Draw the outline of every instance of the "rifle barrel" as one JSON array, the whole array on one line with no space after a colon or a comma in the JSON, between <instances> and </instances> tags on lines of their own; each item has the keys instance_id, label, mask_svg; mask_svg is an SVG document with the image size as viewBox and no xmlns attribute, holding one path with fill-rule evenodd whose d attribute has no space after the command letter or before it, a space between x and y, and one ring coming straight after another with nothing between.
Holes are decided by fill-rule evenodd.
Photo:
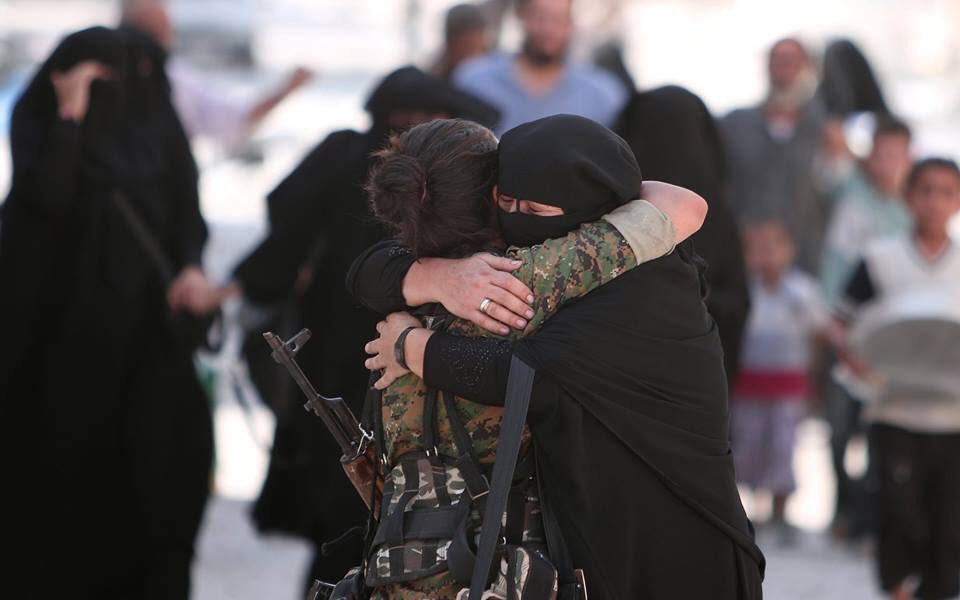
<instances>
[{"instance_id":1,"label":"rifle barrel","mask_svg":"<svg viewBox=\"0 0 960 600\"><path fill-rule=\"evenodd\" d=\"M295 360L294 354L278 335L266 331L263 336L273 351L272 355L275 361L284 366L300 388L308 400L304 408L312 411L319 416L341 449L344 455L351 456L356 452L359 436L359 427L355 432L347 431L346 424L342 423L331 406L332 400L318 393Z\"/></svg>"}]
</instances>

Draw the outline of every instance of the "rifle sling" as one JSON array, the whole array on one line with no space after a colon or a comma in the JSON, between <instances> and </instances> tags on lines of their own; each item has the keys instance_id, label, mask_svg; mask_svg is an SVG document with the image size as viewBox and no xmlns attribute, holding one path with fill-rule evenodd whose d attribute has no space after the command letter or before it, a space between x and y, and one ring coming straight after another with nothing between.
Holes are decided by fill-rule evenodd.
<instances>
[{"instance_id":1,"label":"rifle sling","mask_svg":"<svg viewBox=\"0 0 960 600\"><path fill-rule=\"evenodd\" d=\"M500 429L500 435L489 494L483 516L482 527L476 560L471 581L469 600L481 600L482 595L487 586L491 567L500 535L502 516L505 510L520 449L523 429L529 405L535 370L515 355L511 362L505 397L505 408Z\"/></svg>"}]
</instances>

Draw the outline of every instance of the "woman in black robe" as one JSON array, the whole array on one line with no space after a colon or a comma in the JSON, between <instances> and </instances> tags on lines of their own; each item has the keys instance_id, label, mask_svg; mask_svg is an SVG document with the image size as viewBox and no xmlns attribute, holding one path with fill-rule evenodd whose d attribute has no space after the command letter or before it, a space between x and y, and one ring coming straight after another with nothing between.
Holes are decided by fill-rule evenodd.
<instances>
[{"instance_id":1,"label":"woman in black robe","mask_svg":"<svg viewBox=\"0 0 960 600\"><path fill-rule=\"evenodd\" d=\"M650 179L663 181L691 189L706 199L710 207L704 227L691 238L696 251L707 263L705 274L709 289L705 302L719 329L728 381L734 381L738 368L741 340L749 307L749 296L741 241L737 223L726 203L727 179L723 150L714 118L700 98L686 89L676 86L667 86L635 94L625 109L617 129L631 146L646 177Z\"/></svg>"},{"instance_id":2,"label":"woman in black robe","mask_svg":"<svg viewBox=\"0 0 960 600\"><path fill-rule=\"evenodd\" d=\"M14 180L3 210L3 229L0 235L0 392L10 468L4 471L13 506L6 514L8 539L17 550L5 588L10 598L187 598L194 542L208 492L212 446L210 414L192 365L192 345L175 331L173 311L204 279L199 267L206 229L199 211L196 167L170 100L162 49L134 31L93 28L68 36L40 69L14 108L11 132Z\"/></svg>"},{"instance_id":3,"label":"woman in black robe","mask_svg":"<svg viewBox=\"0 0 960 600\"><path fill-rule=\"evenodd\" d=\"M502 405L512 353L538 369L528 421L533 434L546 526L567 550L567 557L552 544L549 555L569 582L572 568L584 568L589 597L609 599L760 599L764 562L737 494L729 446L726 383L717 328L702 302L701 275L690 248L682 244L674 254L645 264L564 307L536 333L516 343L434 333L421 348L424 383L485 404ZM554 147L544 148L538 137L506 134L501 145L500 192L572 210L584 202L552 175ZM383 311L402 308L389 300L403 297L403 278L413 259L381 247L357 259L347 284L373 309ZM556 236L569 223L562 218L525 216L500 220L506 241L523 244ZM399 332L388 317L378 348L392 349ZM584 171L585 185L602 194L606 178ZM406 344L407 364L417 364L418 349ZM388 364L396 361L389 349L381 354Z\"/></svg>"}]
</instances>

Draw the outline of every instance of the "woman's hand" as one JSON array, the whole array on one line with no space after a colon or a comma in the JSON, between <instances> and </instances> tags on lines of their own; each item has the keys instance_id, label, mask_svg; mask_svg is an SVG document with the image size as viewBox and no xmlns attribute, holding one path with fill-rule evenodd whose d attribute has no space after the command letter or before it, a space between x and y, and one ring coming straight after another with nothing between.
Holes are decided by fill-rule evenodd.
<instances>
[{"instance_id":1,"label":"woman's hand","mask_svg":"<svg viewBox=\"0 0 960 600\"><path fill-rule=\"evenodd\" d=\"M109 67L97 61L87 60L77 64L65 72L55 71L51 74L51 81L57 97L59 112L62 118L78 123L82 121L86 115L89 107L90 85L95 80L111 79L113 74Z\"/></svg>"},{"instance_id":2,"label":"woman's hand","mask_svg":"<svg viewBox=\"0 0 960 600\"><path fill-rule=\"evenodd\" d=\"M238 283L233 282L225 286L220 286L210 281L198 266L189 266L184 268L168 289L167 296L168 303L174 312L186 310L195 315L202 316L209 314L218 308L227 299L242 292Z\"/></svg>"},{"instance_id":3,"label":"woman's hand","mask_svg":"<svg viewBox=\"0 0 960 600\"><path fill-rule=\"evenodd\" d=\"M199 266L191 265L184 268L171 283L167 291L167 300L171 309L175 312L190 308L191 299L204 290L212 286Z\"/></svg>"},{"instance_id":4,"label":"woman's hand","mask_svg":"<svg viewBox=\"0 0 960 600\"><path fill-rule=\"evenodd\" d=\"M482 253L461 259L424 258L418 261L408 271L403 284L403 294L408 304L412 306L435 302L442 304L447 310L456 316L470 321L482 328L495 334L504 335L509 334L509 327L523 329L534 313L530 306L534 299L532 291L511 273L522 266L522 262L489 254Z\"/></svg>"},{"instance_id":5,"label":"woman's hand","mask_svg":"<svg viewBox=\"0 0 960 600\"><path fill-rule=\"evenodd\" d=\"M422 375L423 350L429 337L433 332L422 328L418 319L405 312L398 312L387 316L385 320L378 323L376 327L379 337L365 345L364 350L372 356L363 363L370 371L383 370L381 377L375 382L374 387L380 390L384 389L400 377L410 372L414 367L411 360L416 364L418 373ZM400 366L396 359L395 348L397 340L401 333L409 327L418 328L408 334L405 354L405 358L410 369L406 369ZM419 332L423 334L414 338L418 341L417 348L411 348L411 336Z\"/></svg>"}]
</instances>

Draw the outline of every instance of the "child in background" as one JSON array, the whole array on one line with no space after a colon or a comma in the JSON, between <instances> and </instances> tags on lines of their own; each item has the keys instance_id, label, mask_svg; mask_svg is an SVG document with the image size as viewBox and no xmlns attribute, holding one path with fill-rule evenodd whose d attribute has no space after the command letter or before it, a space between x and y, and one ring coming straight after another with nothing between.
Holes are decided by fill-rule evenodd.
<instances>
[{"instance_id":1,"label":"child in background","mask_svg":"<svg viewBox=\"0 0 960 600\"><path fill-rule=\"evenodd\" d=\"M960 390L947 394L887 385L867 410L866 417L871 423L869 439L877 478L877 563L882 586L896 600L911 598L952 598L960 594ZM915 223L912 233L874 242L869 246L847 289L838 312L841 319L847 321L861 304L903 292L927 291L947 295L960 304L960 250L948 234L948 222L960 209L960 169L954 161L934 157L915 164L907 180L906 199ZM841 336L836 338L840 357L847 356ZM850 367L861 371L865 368L853 361ZM910 580L918 576L916 590Z\"/></svg>"},{"instance_id":2,"label":"child in background","mask_svg":"<svg viewBox=\"0 0 960 600\"><path fill-rule=\"evenodd\" d=\"M910 214L903 200L903 186L911 165L911 131L905 123L888 117L878 121L874 134L871 151L859 165L852 166L834 192L835 206L824 240L824 246L819 273L822 287L828 305L833 305L842 294L868 243L877 238L909 232L911 225Z\"/></svg>"},{"instance_id":3,"label":"child in background","mask_svg":"<svg viewBox=\"0 0 960 600\"><path fill-rule=\"evenodd\" d=\"M773 495L772 522L784 543L792 542L794 531L785 521L784 513L787 500L796 487L792 467L796 427L806 411L814 340L829 322L829 314L813 279L793 267L794 245L783 223L771 221L749 225L744 232L746 263L751 279L751 311L745 330L740 373L733 387L731 408L733 448L738 482L752 491L765 491Z\"/></svg>"}]
</instances>

